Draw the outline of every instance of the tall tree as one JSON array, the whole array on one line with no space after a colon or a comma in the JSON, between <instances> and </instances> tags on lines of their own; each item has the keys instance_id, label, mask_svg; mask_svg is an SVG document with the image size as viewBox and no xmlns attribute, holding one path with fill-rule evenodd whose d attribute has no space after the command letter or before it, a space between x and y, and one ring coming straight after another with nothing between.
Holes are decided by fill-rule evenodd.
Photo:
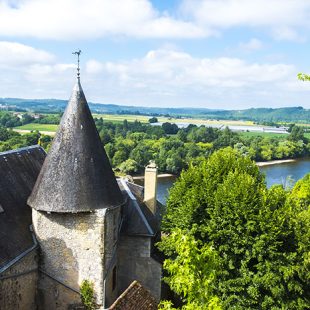
<instances>
[{"instance_id":1,"label":"tall tree","mask_svg":"<svg viewBox=\"0 0 310 310\"><path fill-rule=\"evenodd\" d=\"M307 272L309 265L309 242L302 236L309 235L308 216L302 215L302 212L310 212L293 207L293 199L290 195L296 196L296 189L291 193L286 192L281 186L276 186L268 190L263 176L254 162L247 157L234 150L227 148L214 153L210 158L197 167L191 166L186 172L182 173L179 179L171 190L167 205L167 209L163 222L163 228L165 235L170 236L180 229L185 234L193 236L201 250L206 244L214 249L218 262L214 267L214 276L206 288L211 296L216 296L220 299L223 309L307 309L310 305L310 284ZM188 254L165 251L169 260L176 262ZM165 249L168 242L171 249L171 239L165 237L160 244L161 248ZM191 260L193 270L201 268L197 262ZM309 191L309 187L303 187L302 192ZM194 290L198 296L200 291Z\"/></svg>"}]
</instances>

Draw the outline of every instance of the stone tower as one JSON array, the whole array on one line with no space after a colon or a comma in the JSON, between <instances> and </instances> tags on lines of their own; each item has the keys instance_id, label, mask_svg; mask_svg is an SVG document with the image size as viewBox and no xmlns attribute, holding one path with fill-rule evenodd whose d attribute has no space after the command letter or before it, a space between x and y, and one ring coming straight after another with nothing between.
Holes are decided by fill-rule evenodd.
<instances>
[{"instance_id":1,"label":"stone tower","mask_svg":"<svg viewBox=\"0 0 310 310\"><path fill-rule=\"evenodd\" d=\"M80 83L79 75L77 81L57 132L28 202L32 209L32 217L34 230L41 249L39 287L38 299L42 309L74 309L74 305L80 304L79 288L82 281L87 280L93 283L96 299L99 309L103 308L117 297L116 280L116 263L117 230L120 220L120 209L124 202L124 198L121 192L100 139Z\"/></svg>"}]
</instances>

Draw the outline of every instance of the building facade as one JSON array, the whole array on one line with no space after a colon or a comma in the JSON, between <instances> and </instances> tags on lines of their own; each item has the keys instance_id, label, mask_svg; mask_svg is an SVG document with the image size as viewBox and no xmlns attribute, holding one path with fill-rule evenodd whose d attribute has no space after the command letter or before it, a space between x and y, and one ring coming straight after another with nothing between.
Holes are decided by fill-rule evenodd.
<instances>
[{"instance_id":1,"label":"building facade","mask_svg":"<svg viewBox=\"0 0 310 310\"><path fill-rule=\"evenodd\" d=\"M0 310L23 309L77 309L81 306L80 285L85 279L93 284L97 309L108 309L117 298L134 280L138 280L159 302L161 294L161 260L154 245L159 237L160 205L156 200L156 182L157 170L153 164L146 172L151 182L144 192L143 188L124 179L116 179L100 139L78 77L78 79L47 157L44 151L38 146L12 152L0 154L0 166L2 161L10 167L12 178L19 186L27 189L19 200L8 205L5 200L6 192L0 190L0 218L3 222L12 209L25 215L26 220L19 224L20 216L12 219L18 228L27 231L28 249L5 249L10 255L3 256L0 250ZM21 164L28 160L27 170L22 164L15 167L9 164L16 156ZM6 241L3 237L0 241L0 249L5 246ZM0 172L0 179L7 177ZM17 191L11 195L19 196ZM25 172L32 176L27 178ZM24 294L24 290L30 291ZM26 203L28 197L28 207Z\"/></svg>"}]
</instances>

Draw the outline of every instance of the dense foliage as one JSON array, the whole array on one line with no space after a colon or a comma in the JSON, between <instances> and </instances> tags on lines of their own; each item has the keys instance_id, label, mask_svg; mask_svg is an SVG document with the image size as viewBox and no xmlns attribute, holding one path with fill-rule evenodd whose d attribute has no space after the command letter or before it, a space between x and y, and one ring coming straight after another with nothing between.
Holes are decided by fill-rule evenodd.
<instances>
[{"instance_id":1,"label":"dense foliage","mask_svg":"<svg viewBox=\"0 0 310 310\"><path fill-rule=\"evenodd\" d=\"M170 192L162 227L165 235L159 247L169 256L164 265L169 274L166 280L173 290L181 295L185 308L192 304L193 297L201 309L207 309L203 287L199 290L189 285L192 277L200 279L207 277L206 283L200 282L210 297L219 299L220 306L224 309L309 309L310 305L310 186L310 175L299 181L291 191L285 191L280 185L267 189L264 178L253 161L232 148L228 148L216 152L198 166L190 166L188 170L182 173ZM199 247L194 251L209 253L200 260L193 260L187 250L179 251L180 241L189 239ZM187 280L175 271L178 265L182 271L184 261L191 265L189 269L191 274ZM186 289L178 291L174 285L180 281ZM210 262L210 252L218 260ZM214 270L204 271L204 263ZM176 231L181 236L179 240L175 237Z\"/></svg>"},{"instance_id":2,"label":"dense foliage","mask_svg":"<svg viewBox=\"0 0 310 310\"><path fill-rule=\"evenodd\" d=\"M179 173L192 162L196 163L209 156L215 151L228 146L234 147L242 153L249 156L256 161L264 160L294 158L310 155L310 144L304 135L304 130L302 127L292 126L290 135L284 135L280 138L271 138L259 136L247 137L232 131L227 128L223 130L209 127L191 125L186 128L178 129L175 124L165 123L161 126L152 126L148 124L143 124L136 121L132 123L126 121L117 124L109 122L105 122L101 119L96 119L96 124L101 138L114 168L118 169L124 173L132 173L141 172L149 160L154 160L157 164L160 171L164 172Z\"/></svg>"},{"instance_id":3,"label":"dense foliage","mask_svg":"<svg viewBox=\"0 0 310 310\"><path fill-rule=\"evenodd\" d=\"M22 124L22 123L21 119L12 113L8 112L0 112L0 125L7 128L21 126Z\"/></svg>"},{"instance_id":4,"label":"dense foliage","mask_svg":"<svg viewBox=\"0 0 310 310\"><path fill-rule=\"evenodd\" d=\"M186 128L179 129L176 125L167 122L158 127L136 121L132 122L125 121L118 123L107 122L97 118L95 122L101 139L114 169L126 174L141 173L148 162L153 159L157 164L160 171L178 174L192 162L196 163L208 157L215 151L225 147L230 146L257 161L302 157L310 154L310 143L304 135L304 127L291 125L290 134L275 138L269 137L245 135L231 131L227 128L221 129L202 126L190 125ZM23 136L6 129L3 127L13 127L27 123L58 124L61 115L42 115L35 119L27 114L23 114L21 118L11 113L5 112L0 112L0 124L2 132L0 139L0 152L15 148L33 144L39 142L44 148L48 148L51 139L37 133L33 133ZM37 136L37 140L30 137Z\"/></svg>"},{"instance_id":5,"label":"dense foliage","mask_svg":"<svg viewBox=\"0 0 310 310\"><path fill-rule=\"evenodd\" d=\"M14 112L16 113L6 112L0 112L0 125L7 128L11 128L20 126L31 123L50 124L59 124L61 116L61 114L57 114L57 115L54 114L36 115L36 118L33 116L27 113L22 113Z\"/></svg>"},{"instance_id":6,"label":"dense foliage","mask_svg":"<svg viewBox=\"0 0 310 310\"><path fill-rule=\"evenodd\" d=\"M21 134L10 129L6 129L5 127L0 126L0 152L1 152L24 147L38 144L40 145L47 150L48 150L49 147L52 140L51 136L41 134L37 131L21 135Z\"/></svg>"}]
</instances>

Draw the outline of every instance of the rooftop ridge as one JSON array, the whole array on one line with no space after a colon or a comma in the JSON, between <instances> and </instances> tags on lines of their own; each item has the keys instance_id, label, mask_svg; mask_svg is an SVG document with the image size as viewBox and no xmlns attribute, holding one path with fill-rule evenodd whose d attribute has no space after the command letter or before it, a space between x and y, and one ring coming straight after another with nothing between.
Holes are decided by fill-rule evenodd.
<instances>
[{"instance_id":1,"label":"rooftop ridge","mask_svg":"<svg viewBox=\"0 0 310 310\"><path fill-rule=\"evenodd\" d=\"M26 151L36 149L40 149L44 152L46 151L39 145L31 145L33 146L29 146L16 149L0 152L0 156L12 154Z\"/></svg>"}]
</instances>

